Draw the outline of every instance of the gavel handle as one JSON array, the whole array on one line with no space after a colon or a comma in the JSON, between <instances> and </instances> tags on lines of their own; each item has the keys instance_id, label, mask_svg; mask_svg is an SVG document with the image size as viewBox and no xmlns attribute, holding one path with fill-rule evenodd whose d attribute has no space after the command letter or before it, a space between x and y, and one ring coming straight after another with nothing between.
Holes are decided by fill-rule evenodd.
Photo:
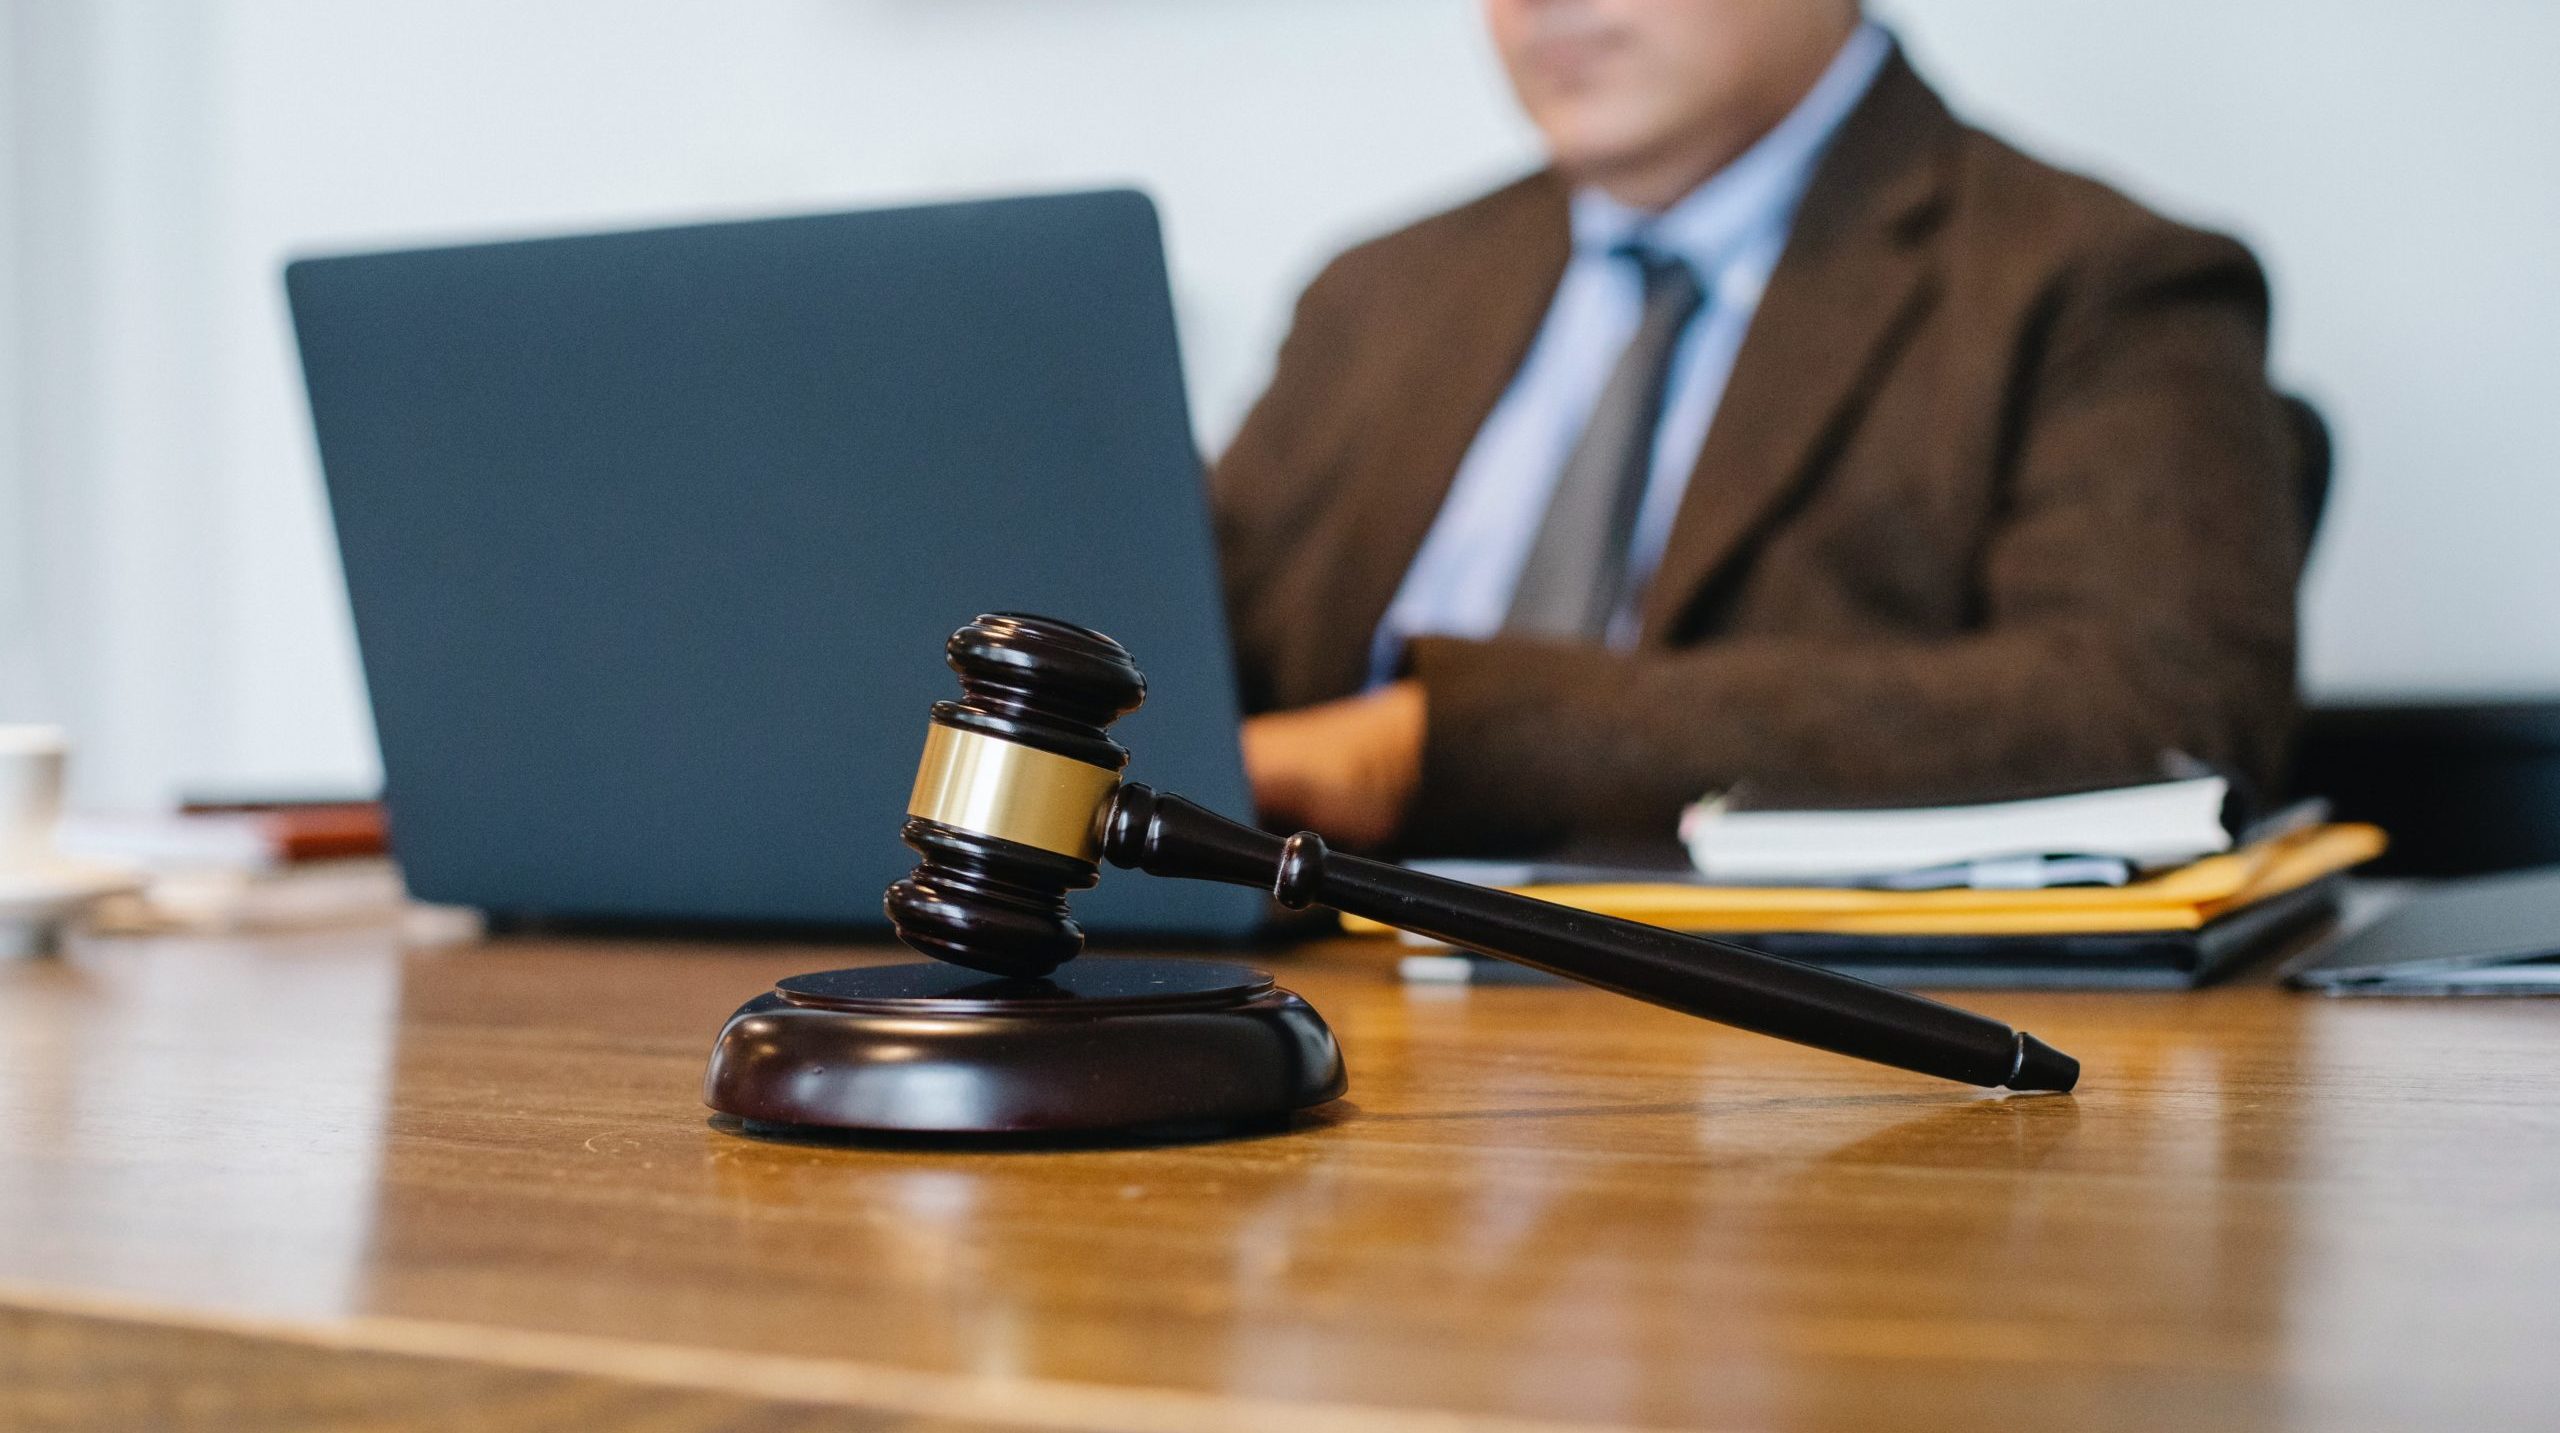
<instances>
[{"instance_id":1,"label":"gavel handle","mask_svg":"<svg viewBox=\"0 0 2560 1433\"><path fill-rule=\"evenodd\" d=\"M1285 906L1320 905L1709 1020L1857 1058L1984 1087L2067 1092L2079 1077L2077 1060L1987 1017L1794 960L1329 851L1312 831L1282 838L1232 822L1183 798L1131 783L1118 788L1102 818L1102 853L1113 865L1159 875L1267 888Z\"/></svg>"}]
</instances>

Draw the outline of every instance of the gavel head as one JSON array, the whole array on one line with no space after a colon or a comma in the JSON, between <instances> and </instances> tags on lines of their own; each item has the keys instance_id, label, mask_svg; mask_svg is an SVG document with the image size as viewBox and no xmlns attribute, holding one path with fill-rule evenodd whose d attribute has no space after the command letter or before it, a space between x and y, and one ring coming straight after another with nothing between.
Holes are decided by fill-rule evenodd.
<instances>
[{"instance_id":1,"label":"gavel head","mask_svg":"<svg viewBox=\"0 0 2560 1433\"><path fill-rule=\"evenodd\" d=\"M901 838L923 858L911 874L888 888L884 909L902 941L926 955L1005 977L1044 976L1080 952L1084 935L1068 914L1067 894L1096 882L1100 819L1118 785L1129 754L1104 733L1109 724L1142 704L1146 683L1126 650L1107 636L1072 624L1022 614L987 614L960 629L946 643L947 661L959 678L963 696L933 705L925 749Z\"/></svg>"}]
</instances>

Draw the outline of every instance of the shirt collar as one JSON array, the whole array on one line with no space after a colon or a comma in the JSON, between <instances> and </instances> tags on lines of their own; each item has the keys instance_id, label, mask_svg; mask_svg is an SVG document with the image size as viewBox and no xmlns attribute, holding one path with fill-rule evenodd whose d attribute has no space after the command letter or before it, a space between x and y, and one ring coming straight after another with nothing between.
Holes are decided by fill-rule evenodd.
<instances>
[{"instance_id":1,"label":"shirt collar","mask_svg":"<svg viewBox=\"0 0 2560 1433\"><path fill-rule=\"evenodd\" d=\"M1885 28L1863 20L1794 109L1747 150L1659 215L1647 214L1588 186L1574 192L1570 203L1571 227L1576 254L1604 255L1633 240L1687 260L1703 276L1711 276L1756 239L1782 237L1826 147L1893 53L1895 42Z\"/></svg>"}]
</instances>

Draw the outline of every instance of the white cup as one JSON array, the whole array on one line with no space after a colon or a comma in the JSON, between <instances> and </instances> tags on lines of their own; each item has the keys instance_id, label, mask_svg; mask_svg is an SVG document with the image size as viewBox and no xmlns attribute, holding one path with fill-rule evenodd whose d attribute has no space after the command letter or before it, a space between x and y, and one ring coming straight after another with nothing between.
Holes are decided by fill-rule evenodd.
<instances>
[{"instance_id":1,"label":"white cup","mask_svg":"<svg viewBox=\"0 0 2560 1433\"><path fill-rule=\"evenodd\" d=\"M53 864L56 858L55 835L61 816L67 745L61 729L52 726L0 724L0 872L28 871Z\"/></svg>"}]
</instances>

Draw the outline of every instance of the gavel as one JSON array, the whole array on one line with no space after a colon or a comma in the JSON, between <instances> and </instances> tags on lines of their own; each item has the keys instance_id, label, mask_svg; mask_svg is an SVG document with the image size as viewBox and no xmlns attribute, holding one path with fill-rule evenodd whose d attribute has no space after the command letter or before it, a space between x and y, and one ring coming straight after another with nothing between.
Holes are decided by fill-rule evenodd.
<instances>
[{"instance_id":1,"label":"gavel","mask_svg":"<svg viewBox=\"0 0 2560 1433\"><path fill-rule=\"evenodd\" d=\"M1286 908L1321 906L1729 1026L1974 1086L2068 1092L2078 1079L2078 1062L2026 1033L1950 1005L1732 943L1616 919L1330 850L1314 831L1277 837L1122 777L1130 756L1105 730L1144 701L1147 683L1127 651L1107 635L1065 622L1022 614L987 614L958 630L945 647L963 694L935 705L902 837L923 859L886 893L885 910L904 943L939 960L1014 982L1049 978L1081 953L1084 935L1069 913L1069 894L1096 884L1101 861L1156 876L1260 887Z\"/></svg>"}]
</instances>

